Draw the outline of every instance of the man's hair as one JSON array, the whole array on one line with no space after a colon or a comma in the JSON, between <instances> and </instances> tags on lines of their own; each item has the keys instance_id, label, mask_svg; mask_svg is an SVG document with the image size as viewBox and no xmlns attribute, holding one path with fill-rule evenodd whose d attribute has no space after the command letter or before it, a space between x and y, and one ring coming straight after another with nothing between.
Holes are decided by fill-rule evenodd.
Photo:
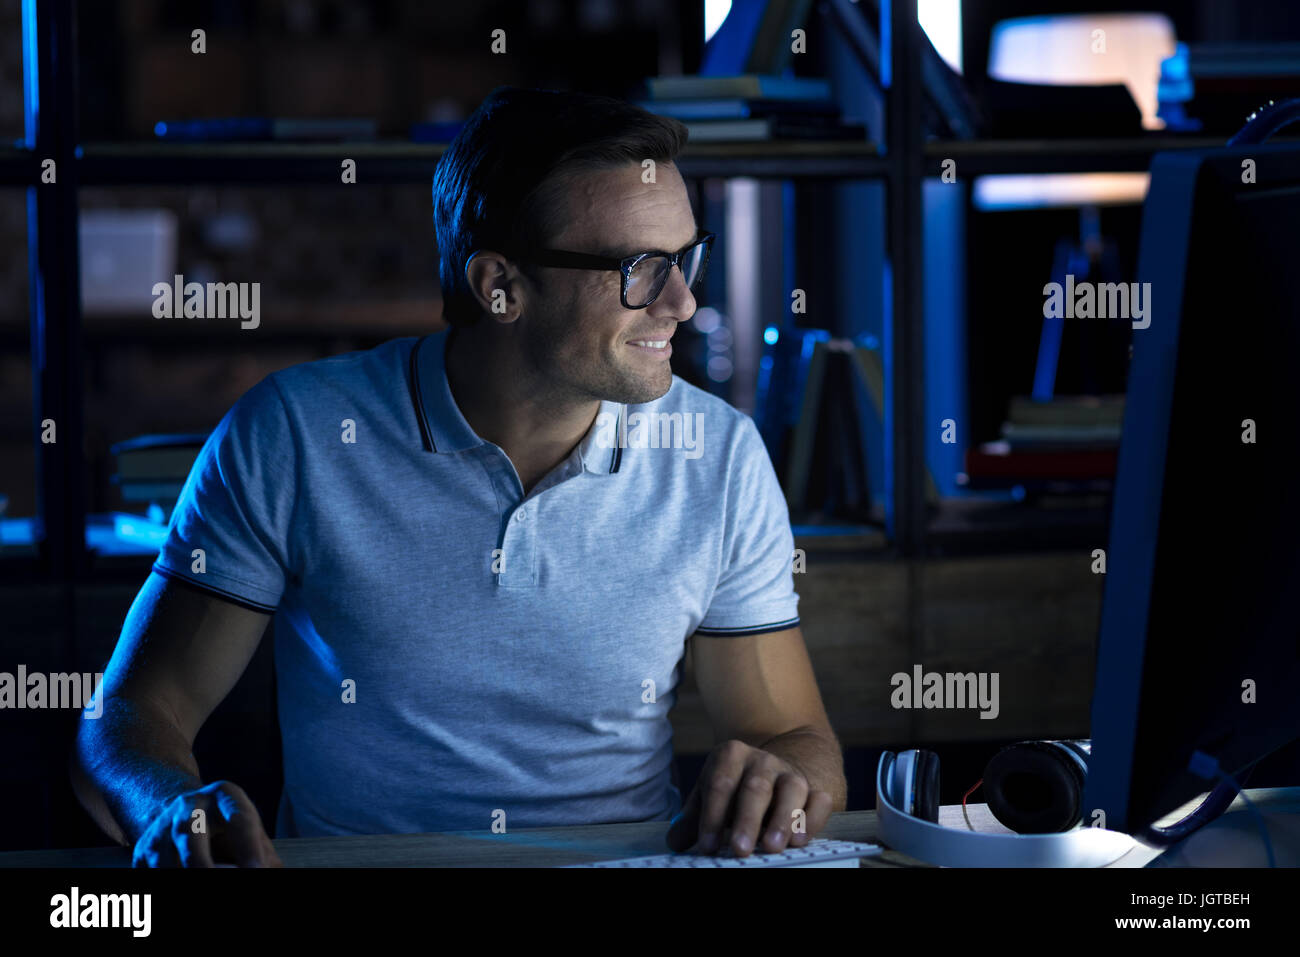
<instances>
[{"instance_id":1,"label":"man's hair","mask_svg":"<svg viewBox=\"0 0 1300 957\"><path fill-rule=\"evenodd\" d=\"M470 291L464 274L468 260L477 249L507 250L547 245L567 224L558 221L564 188L575 174L613 168L650 159L660 164L673 162L685 145L688 130L677 120L656 115L621 100L595 95L500 86L493 90L471 115L439 161L433 180L434 221L446 320L458 326L478 321L483 309ZM518 267L535 279L525 262Z\"/></svg>"}]
</instances>

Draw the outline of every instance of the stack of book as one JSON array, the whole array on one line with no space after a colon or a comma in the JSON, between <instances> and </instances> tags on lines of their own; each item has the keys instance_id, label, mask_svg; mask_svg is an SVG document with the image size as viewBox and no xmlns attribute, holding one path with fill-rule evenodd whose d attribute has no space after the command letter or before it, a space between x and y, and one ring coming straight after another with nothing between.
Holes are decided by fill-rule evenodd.
<instances>
[{"instance_id":1,"label":"stack of book","mask_svg":"<svg viewBox=\"0 0 1300 957\"><path fill-rule=\"evenodd\" d=\"M1003 489L1019 486L1029 490L1093 492L1108 489L1115 478L1124 405L1124 395L1104 396L1071 396L1039 401L1024 396L1013 397L1000 441L985 443L965 453L965 471L958 482L971 489Z\"/></svg>"},{"instance_id":2,"label":"stack of book","mask_svg":"<svg viewBox=\"0 0 1300 957\"><path fill-rule=\"evenodd\" d=\"M844 124L829 83L823 79L750 74L724 76L664 76L647 79L648 98L638 101L638 105L652 112L678 119L686 125L691 142L798 140L866 140L866 128L860 124Z\"/></svg>"},{"instance_id":3,"label":"stack of book","mask_svg":"<svg viewBox=\"0 0 1300 957\"><path fill-rule=\"evenodd\" d=\"M200 450L208 437L207 433L186 434L144 435L115 444L109 449L116 461L116 471L111 480L119 486L124 501L157 504L169 514L176 502Z\"/></svg>"}]
</instances>

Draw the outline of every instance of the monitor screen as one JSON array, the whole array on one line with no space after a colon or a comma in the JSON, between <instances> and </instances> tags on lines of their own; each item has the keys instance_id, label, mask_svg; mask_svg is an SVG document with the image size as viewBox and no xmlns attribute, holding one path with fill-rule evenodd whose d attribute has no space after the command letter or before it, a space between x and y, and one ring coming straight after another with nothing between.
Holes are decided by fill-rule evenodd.
<instances>
[{"instance_id":1,"label":"monitor screen","mask_svg":"<svg viewBox=\"0 0 1300 957\"><path fill-rule=\"evenodd\" d=\"M1162 155L1153 162L1151 188L1144 211L1138 281L1148 284L1149 326L1136 328L1111 526L1092 712L1093 753L1087 807L1104 811L1109 828L1133 831L1144 827L1215 784L1187 770L1196 751L1213 758L1223 772L1237 776L1253 762L1300 736L1300 500L1294 489L1300 455L1300 231L1300 151L1296 146L1264 146Z\"/></svg>"}]
</instances>

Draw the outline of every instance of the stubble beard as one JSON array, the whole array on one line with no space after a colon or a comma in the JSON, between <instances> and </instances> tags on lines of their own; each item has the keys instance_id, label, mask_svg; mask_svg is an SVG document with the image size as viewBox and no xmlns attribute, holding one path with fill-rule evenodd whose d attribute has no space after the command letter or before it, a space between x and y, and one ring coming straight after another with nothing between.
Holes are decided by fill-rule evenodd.
<instances>
[{"instance_id":1,"label":"stubble beard","mask_svg":"<svg viewBox=\"0 0 1300 957\"><path fill-rule=\"evenodd\" d=\"M527 347L530 361L534 368L552 382L551 397L557 403L589 401L593 399L632 405L648 403L662 397L670 390L672 383L672 370L667 360L651 373L640 373L629 367L631 363L618 363L616 356L603 351L599 354L600 366L596 368L572 357L563 347L556 348L558 327L552 323L545 323L543 328L535 329ZM615 342L614 349L629 348Z\"/></svg>"}]
</instances>

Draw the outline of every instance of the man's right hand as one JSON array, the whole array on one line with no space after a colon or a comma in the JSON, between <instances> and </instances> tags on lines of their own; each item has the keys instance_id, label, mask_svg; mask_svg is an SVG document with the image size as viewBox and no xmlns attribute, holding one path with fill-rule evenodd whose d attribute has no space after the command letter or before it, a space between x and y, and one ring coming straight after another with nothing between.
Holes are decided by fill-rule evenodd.
<instances>
[{"instance_id":1,"label":"man's right hand","mask_svg":"<svg viewBox=\"0 0 1300 957\"><path fill-rule=\"evenodd\" d=\"M282 863L265 831L255 806L243 789L232 782L220 780L198 789L178 795L162 808L135 844L133 858L133 867L213 867L220 862L245 867L283 867Z\"/></svg>"}]
</instances>

